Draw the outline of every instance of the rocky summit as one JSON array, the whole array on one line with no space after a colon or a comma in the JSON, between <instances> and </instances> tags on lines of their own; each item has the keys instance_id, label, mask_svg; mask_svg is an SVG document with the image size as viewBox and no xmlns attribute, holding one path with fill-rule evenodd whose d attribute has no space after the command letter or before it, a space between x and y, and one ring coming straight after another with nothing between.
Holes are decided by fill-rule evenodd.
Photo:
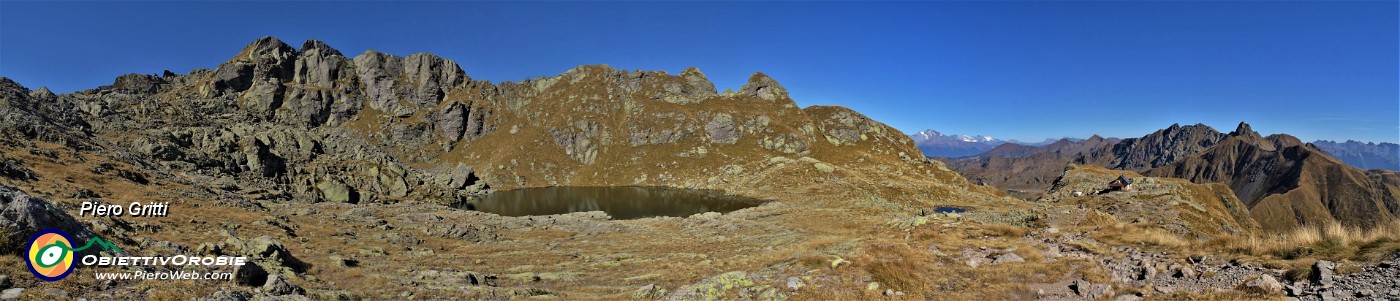
<instances>
[{"instance_id":1,"label":"rocky summit","mask_svg":"<svg viewBox=\"0 0 1400 301\"><path fill-rule=\"evenodd\" d=\"M1394 270L1400 224L1372 217L1395 213L1393 174L1356 170L1287 136L1260 137L1245 125L1228 135L1200 126L1174 126L1142 138L1065 140L1042 146L999 145L982 156L944 161L929 160L910 137L861 113L838 106L799 107L778 80L756 72L740 88L721 91L696 67L673 74L590 65L516 83L480 81L452 60L424 52L402 56L370 50L351 57L318 40L295 46L265 36L220 63L184 74L123 74L110 85L62 95L0 77L0 267L0 299L217 300L604 299L608 300L1149 299L1391 298L1397 283L1382 276ZM567 186L653 186L711 191L761 200L761 204L729 211L620 220L590 203L553 215L504 216L457 205L506 191ZM48 229L61 229L77 243L101 240L101 248L77 252L81 256L146 258L177 255L245 258L243 265L76 265L66 278L49 283L30 272L30 238ZM135 207L141 204L168 204L161 217L95 213L92 208ZM101 278L137 272L228 276L187 280ZM1329 223L1300 224L1287 215ZM1014 196L1003 192L1005 187L1026 188Z\"/></svg>"}]
</instances>

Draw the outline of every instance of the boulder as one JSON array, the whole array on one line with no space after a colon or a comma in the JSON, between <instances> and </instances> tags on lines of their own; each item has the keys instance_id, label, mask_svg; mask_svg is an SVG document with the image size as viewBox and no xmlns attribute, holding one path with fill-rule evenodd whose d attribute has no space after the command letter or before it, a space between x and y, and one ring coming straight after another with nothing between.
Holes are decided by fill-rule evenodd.
<instances>
[{"instance_id":1,"label":"boulder","mask_svg":"<svg viewBox=\"0 0 1400 301\"><path fill-rule=\"evenodd\" d=\"M655 284L648 284L634 291L632 295L633 299L642 300L658 300L663 298L667 295L667 290Z\"/></svg>"},{"instance_id":2,"label":"boulder","mask_svg":"<svg viewBox=\"0 0 1400 301\"><path fill-rule=\"evenodd\" d=\"M1097 299L1105 297L1112 293L1112 289L1111 286L1104 284L1094 284L1082 279L1077 279L1069 286L1078 296L1090 299Z\"/></svg>"},{"instance_id":3,"label":"boulder","mask_svg":"<svg viewBox=\"0 0 1400 301\"><path fill-rule=\"evenodd\" d=\"M222 290L222 289L213 293L207 297L199 300L206 301L245 301L250 300L254 297L252 294L244 291L232 290Z\"/></svg>"},{"instance_id":4,"label":"boulder","mask_svg":"<svg viewBox=\"0 0 1400 301\"><path fill-rule=\"evenodd\" d=\"M358 202L358 194L351 188L344 183L336 179L326 178L316 184L317 190L321 192L322 197L327 201L341 203L354 203Z\"/></svg>"},{"instance_id":5,"label":"boulder","mask_svg":"<svg viewBox=\"0 0 1400 301\"><path fill-rule=\"evenodd\" d=\"M792 276L787 279L786 285L788 289L792 291L796 291L800 289L806 285L799 277Z\"/></svg>"},{"instance_id":6,"label":"boulder","mask_svg":"<svg viewBox=\"0 0 1400 301\"><path fill-rule=\"evenodd\" d=\"M238 267L234 274L234 279L236 284L244 286L258 286L266 284L269 276L266 270L254 263L248 263Z\"/></svg>"},{"instance_id":7,"label":"boulder","mask_svg":"<svg viewBox=\"0 0 1400 301\"><path fill-rule=\"evenodd\" d=\"M270 236L260 236L247 242L246 246L243 250L244 255L259 258L267 258L277 256L283 254L287 254L287 251L280 242Z\"/></svg>"},{"instance_id":8,"label":"boulder","mask_svg":"<svg viewBox=\"0 0 1400 301\"><path fill-rule=\"evenodd\" d=\"M1244 290L1265 295L1273 295L1282 292L1284 287L1278 280L1271 276L1266 274L1262 274L1257 277L1243 284Z\"/></svg>"},{"instance_id":9,"label":"boulder","mask_svg":"<svg viewBox=\"0 0 1400 301\"><path fill-rule=\"evenodd\" d=\"M1310 280L1314 283L1326 287L1330 287L1334 282L1334 271L1336 264L1330 261L1324 260L1319 260L1314 264L1310 276Z\"/></svg>"},{"instance_id":10,"label":"boulder","mask_svg":"<svg viewBox=\"0 0 1400 301\"><path fill-rule=\"evenodd\" d=\"M1007 253L994 257L993 264L1013 263L1020 262L1024 262L1024 259L1018 255L1014 253Z\"/></svg>"},{"instance_id":11,"label":"boulder","mask_svg":"<svg viewBox=\"0 0 1400 301\"><path fill-rule=\"evenodd\" d=\"M275 296L288 295L292 294L301 295L305 293L304 289L298 286L292 284L281 278L279 275L273 274L268 277L265 283L262 287L263 292Z\"/></svg>"},{"instance_id":12,"label":"boulder","mask_svg":"<svg viewBox=\"0 0 1400 301\"><path fill-rule=\"evenodd\" d=\"M84 242L96 236L88 227L75 219L64 210L43 199L31 196L26 193L4 185L0 185L0 227L3 227L8 237L3 237L0 241L15 242L17 245L0 246L5 251L17 251L23 246L18 244L26 240L40 230L51 228L56 228L62 230L71 236L75 244ZM96 254L98 250L93 249L80 252L82 254Z\"/></svg>"},{"instance_id":13,"label":"boulder","mask_svg":"<svg viewBox=\"0 0 1400 301\"><path fill-rule=\"evenodd\" d=\"M18 299L25 290L24 288L11 288L0 291L0 299L9 300Z\"/></svg>"}]
</instances>

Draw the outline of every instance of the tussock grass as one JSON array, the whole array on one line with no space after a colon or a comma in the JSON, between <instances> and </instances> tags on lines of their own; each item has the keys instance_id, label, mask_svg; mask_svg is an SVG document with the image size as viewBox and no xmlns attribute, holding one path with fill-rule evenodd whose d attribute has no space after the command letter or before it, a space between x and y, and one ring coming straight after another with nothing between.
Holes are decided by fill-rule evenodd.
<instances>
[{"instance_id":1,"label":"tussock grass","mask_svg":"<svg viewBox=\"0 0 1400 301\"><path fill-rule=\"evenodd\" d=\"M995 224L985 226L984 231L986 235L1004 237L1010 238L1021 237L1026 234L1026 228L1011 225Z\"/></svg>"},{"instance_id":2,"label":"tussock grass","mask_svg":"<svg viewBox=\"0 0 1400 301\"><path fill-rule=\"evenodd\" d=\"M1361 261L1374 261L1383 260L1400 250L1400 220L1394 220L1366 229L1330 222L1325 224L1299 227L1285 233L1257 235L1238 237L1220 237L1205 243L1209 246L1216 247L1235 254L1261 256L1270 256L1286 259L1295 259L1309 257L1332 259L1351 259Z\"/></svg>"},{"instance_id":3,"label":"tussock grass","mask_svg":"<svg viewBox=\"0 0 1400 301\"><path fill-rule=\"evenodd\" d=\"M1136 235L1132 235L1124 237L1126 241L1150 245L1172 248L1179 248L1188 246L1192 244L1192 240L1187 239L1165 230L1154 228L1149 228L1140 232Z\"/></svg>"}]
</instances>

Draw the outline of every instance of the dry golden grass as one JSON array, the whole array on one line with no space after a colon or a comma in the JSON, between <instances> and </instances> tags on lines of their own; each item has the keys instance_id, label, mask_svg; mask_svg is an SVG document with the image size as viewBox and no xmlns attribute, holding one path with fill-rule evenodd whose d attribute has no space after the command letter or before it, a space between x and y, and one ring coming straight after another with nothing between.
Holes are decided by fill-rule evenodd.
<instances>
[{"instance_id":1,"label":"dry golden grass","mask_svg":"<svg viewBox=\"0 0 1400 301\"><path fill-rule=\"evenodd\" d=\"M1128 242L1155 246L1159 246L1173 248L1178 248L1190 245L1191 241L1184 238L1171 232L1155 228L1148 228L1131 235L1125 236L1124 239Z\"/></svg>"},{"instance_id":2,"label":"dry golden grass","mask_svg":"<svg viewBox=\"0 0 1400 301\"><path fill-rule=\"evenodd\" d=\"M888 288L904 293L904 297L894 299L929 300L965 300L982 299L1015 300L1034 298L1035 292L1029 285L1037 283L1053 283L1081 277L1093 281L1107 281L1107 276L1094 262L1086 260L1066 259L1041 262L1046 257L1037 248L1014 238L1024 234L1025 229L1013 226L969 225L942 227L931 224L910 229L909 237L897 232L878 234L863 241L862 247L845 257L851 264L827 270L842 281L840 286L813 286L791 296L795 300L857 300L884 299L883 292ZM995 249L1012 249L1027 261L1018 263L984 264L977 267L967 266L959 252L980 247ZM830 257L803 257L799 261L810 261L814 264L829 264ZM877 290L866 290L866 281L880 283ZM1008 236L991 235L987 232L1004 233Z\"/></svg>"},{"instance_id":3,"label":"dry golden grass","mask_svg":"<svg viewBox=\"0 0 1400 301\"><path fill-rule=\"evenodd\" d=\"M1021 237L1026 234L1026 229L1022 227L1010 225L994 224L985 226L984 231L986 235L1004 237L1010 238Z\"/></svg>"},{"instance_id":4,"label":"dry golden grass","mask_svg":"<svg viewBox=\"0 0 1400 301\"><path fill-rule=\"evenodd\" d=\"M1285 259L1294 259L1306 257L1314 257L1332 259L1351 259L1361 261L1373 261L1382 260L1400 250L1400 220L1393 220L1368 229L1346 226L1333 222L1321 225L1299 227L1283 234L1270 234L1239 237L1221 237L1205 243L1235 254L1259 256L1264 255Z\"/></svg>"}]
</instances>

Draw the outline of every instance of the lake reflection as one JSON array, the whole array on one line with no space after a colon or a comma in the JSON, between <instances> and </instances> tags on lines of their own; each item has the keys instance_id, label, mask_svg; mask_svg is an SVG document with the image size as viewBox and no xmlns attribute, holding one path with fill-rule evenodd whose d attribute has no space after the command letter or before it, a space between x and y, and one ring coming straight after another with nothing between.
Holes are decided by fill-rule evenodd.
<instances>
[{"instance_id":1,"label":"lake reflection","mask_svg":"<svg viewBox=\"0 0 1400 301\"><path fill-rule=\"evenodd\" d=\"M484 197L454 204L456 208L486 212L507 216L548 215L592 211L602 211L616 219L632 219L661 216L684 217L699 213L710 212L725 213L762 204L761 200L730 195L716 190L701 190L659 187L557 187L529 188L494 192Z\"/></svg>"}]
</instances>

